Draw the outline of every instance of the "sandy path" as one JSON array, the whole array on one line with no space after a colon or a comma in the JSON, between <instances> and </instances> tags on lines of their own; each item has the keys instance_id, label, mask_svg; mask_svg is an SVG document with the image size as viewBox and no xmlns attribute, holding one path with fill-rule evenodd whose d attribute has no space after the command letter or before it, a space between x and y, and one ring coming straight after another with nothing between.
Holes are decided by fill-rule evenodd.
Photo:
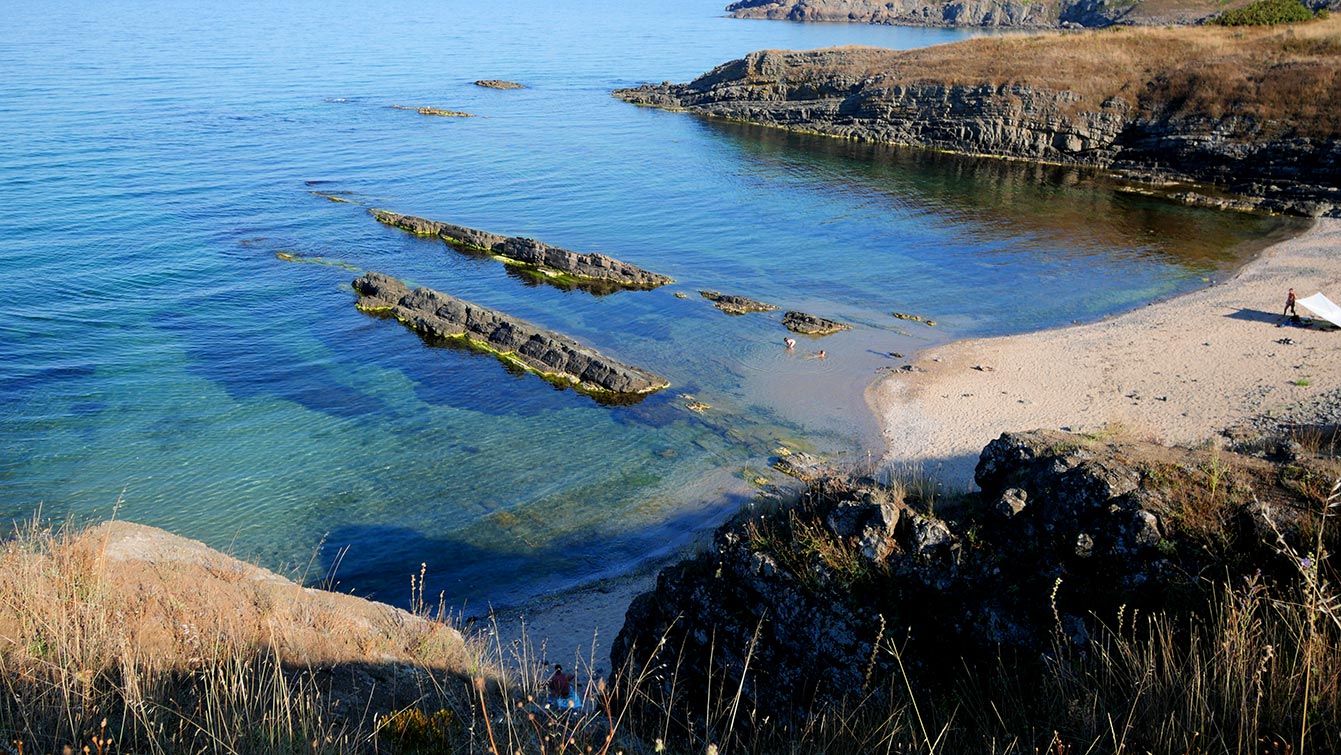
<instances>
[{"instance_id":1,"label":"sandy path","mask_svg":"<svg viewBox=\"0 0 1341 755\"><path fill-rule=\"evenodd\" d=\"M873 385L866 396L881 418L888 447L886 462L937 471L948 488L963 490L971 485L973 467L983 446L1004 431L1051 428L1091 431L1113 423L1141 436L1179 445L1202 443L1231 426L1260 415L1274 414L1341 386L1341 332L1278 325L1287 290L1293 286L1300 299L1319 291L1341 300L1341 220L1324 219L1301 236L1269 248L1227 282L1092 324L1016 336L957 342L919 354L916 364L926 372L897 373Z\"/></svg>"}]
</instances>

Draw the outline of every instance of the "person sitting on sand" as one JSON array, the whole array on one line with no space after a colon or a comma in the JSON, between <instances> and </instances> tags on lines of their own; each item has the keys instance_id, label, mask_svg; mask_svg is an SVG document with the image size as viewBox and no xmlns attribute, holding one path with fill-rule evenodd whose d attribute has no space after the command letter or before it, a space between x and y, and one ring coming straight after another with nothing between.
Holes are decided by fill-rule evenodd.
<instances>
[{"instance_id":1,"label":"person sitting on sand","mask_svg":"<svg viewBox=\"0 0 1341 755\"><path fill-rule=\"evenodd\" d=\"M795 350L794 349L796 342L793 338L788 337L784 338L784 342L786 350L789 351Z\"/></svg>"},{"instance_id":2,"label":"person sitting on sand","mask_svg":"<svg viewBox=\"0 0 1341 755\"><path fill-rule=\"evenodd\" d=\"M558 699L566 699L572 696L572 685L576 677L571 674L565 674L560 664L555 663L554 666L554 672L546 684L551 697Z\"/></svg>"},{"instance_id":3,"label":"person sitting on sand","mask_svg":"<svg viewBox=\"0 0 1341 755\"><path fill-rule=\"evenodd\" d=\"M1296 295L1294 289L1290 288L1287 295L1285 306L1283 312L1283 316L1287 314L1298 316L1295 310L1296 300Z\"/></svg>"}]
</instances>

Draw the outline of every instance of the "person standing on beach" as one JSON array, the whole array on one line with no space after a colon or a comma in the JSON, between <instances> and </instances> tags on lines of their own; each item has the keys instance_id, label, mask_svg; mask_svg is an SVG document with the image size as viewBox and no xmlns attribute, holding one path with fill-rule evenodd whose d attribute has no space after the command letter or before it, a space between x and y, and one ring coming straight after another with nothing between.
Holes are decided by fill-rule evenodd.
<instances>
[{"instance_id":1,"label":"person standing on beach","mask_svg":"<svg viewBox=\"0 0 1341 755\"><path fill-rule=\"evenodd\" d=\"M572 693L572 685L575 679L575 675L565 674L561 665L556 663L554 666L554 673L547 682L547 686L551 696L557 699L565 699L570 697Z\"/></svg>"},{"instance_id":2,"label":"person standing on beach","mask_svg":"<svg viewBox=\"0 0 1341 755\"><path fill-rule=\"evenodd\" d=\"M1287 314L1297 316L1297 312L1295 311L1296 299L1296 295L1294 289L1290 288L1287 295L1285 306L1283 312L1283 317Z\"/></svg>"}]
</instances>

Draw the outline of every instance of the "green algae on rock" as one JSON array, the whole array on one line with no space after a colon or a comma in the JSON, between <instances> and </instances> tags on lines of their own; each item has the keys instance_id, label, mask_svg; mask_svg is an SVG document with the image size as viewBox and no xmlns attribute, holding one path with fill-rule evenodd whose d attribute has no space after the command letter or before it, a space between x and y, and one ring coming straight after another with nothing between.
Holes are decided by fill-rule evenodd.
<instances>
[{"instance_id":1,"label":"green algae on rock","mask_svg":"<svg viewBox=\"0 0 1341 755\"><path fill-rule=\"evenodd\" d=\"M628 263L598 253L579 253L527 238L502 236L498 234L374 208L369 211L379 222L397 227L420 236L435 236L457 249L490 255L508 263L532 270L539 274L535 278L564 288L578 287L596 294L607 293L618 288L648 290L674 282L671 278L644 270Z\"/></svg>"},{"instance_id":2,"label":"green algae on rock","mask_svg":"<svg viewBox=\"0 0 1341 755\"><path fill-rule=\"evenodd\" d=\"M530 323L427 288L410 289L402 282L380 273L370 272L354 280L352 285L359 297L358 308L364 312L388 314L425 337L461 341L472 348L493 354L505 363L535 373L557 385L571 386L600 400L624 403L668 387L669 382L653 374L618 362L565 336L542 329Z\"/></svg>"}]
</instances>

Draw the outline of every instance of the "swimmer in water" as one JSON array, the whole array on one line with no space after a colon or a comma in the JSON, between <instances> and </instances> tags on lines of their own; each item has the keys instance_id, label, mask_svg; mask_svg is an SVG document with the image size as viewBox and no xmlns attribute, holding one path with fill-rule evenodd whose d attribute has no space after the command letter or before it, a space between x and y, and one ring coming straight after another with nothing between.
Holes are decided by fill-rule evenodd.
<instances>
[{"instance_id":1,"label":"swimmer in water","mask_svg":"<svg viewBox=\"0 0 1341 755\"><path fill-rule=\"evenodd\" d=\"M789 337L784 339L785 349L789 351L793 351L796 343L795 339Z\"/></svg>"}]
</instances>

